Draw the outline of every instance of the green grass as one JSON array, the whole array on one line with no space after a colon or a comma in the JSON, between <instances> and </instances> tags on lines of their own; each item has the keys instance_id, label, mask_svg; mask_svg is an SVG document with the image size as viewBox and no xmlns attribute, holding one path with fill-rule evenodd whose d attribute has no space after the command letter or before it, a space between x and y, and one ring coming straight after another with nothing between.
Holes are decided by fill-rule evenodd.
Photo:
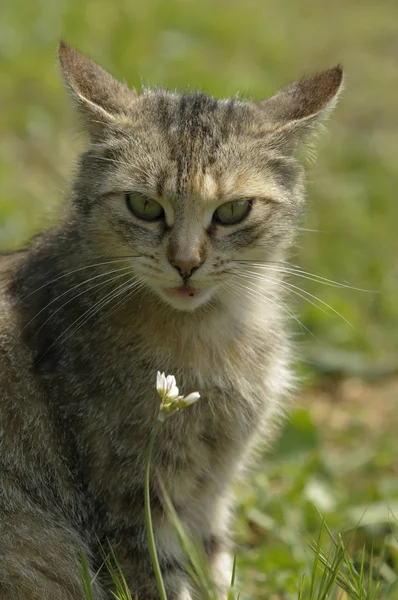
<instances>
[{"instance_id":1,"label":"green grass","mask_svg":"<svg viewBox=\"0 0 398 600\"><path fill-rule=\"evenodd\" d=\"M396 531L396 517L398 513L398 491L395 431L398 424L398 418L390 414L375 427L369 425L374 418L375 408L366 406L366 414L345 395L342 406L333 395L324 396L313 409L314 417L308 409L307 400L303 398L304 407L294 409L280 439L245 489L240 488L237 528L240 547L238 554L238 570L242 575L242 588L254 597L290 600L296 599L299 575L310 572L314 557L307 544L317 539L323 516L336 537L339 532L353 562L359 571L365 544L364 565L367 576L372 565L380 574L380 594L377 598L394 600L398 595L398 537ZM329 541L323 536L322 548L325 553ZM390 410L395 410L391 399Z\"/></svg>"},{"instance_id":2,"label":"green grass","mask_svg":"<svg viewBox=\"0 0 398 600\"><path fill-rule=\"evenodd\" d=\"M366 292L331 287L303 279L294 281L342 314L352 327L330 310L325 312L307 302L295 300L295 310L312 335L296 330L302 364L298 367L315 389L298 400L293 415L274 451L266 455L246 487L240 488L237 521L237 569L243 590L254 598L296 600L301 576L311 577L313 555L306 542L318 539L323 513L334 536L349 531L344 537L359 574L363 562L367 574L372 564L380 579L379 599L397 598L398 543L390 524L391 512L397 514L398 474L396 451L398 388L393 375L398 363L398 272L397 229L398 218L397 121L398 80L396 66L398 3L394 0L360 2L353 0L282 2L275 0L135 0L85 0L18 0L2 3L0 25L0 247L19 247L29 235L49 223L67 191L76 156L84 144L77 133L56 65L56 44L63 38L133 85L162 84L172 88L200 88L221 97L239 92L259 100L306 72L342 62L346 71L346 90L325 134L318 139L318 163L308 165L309 209L302 222L298 249L292 259L307 271L372 291ZM305 587L302 598L312 598Z\"/></svg>"}]
</instances>

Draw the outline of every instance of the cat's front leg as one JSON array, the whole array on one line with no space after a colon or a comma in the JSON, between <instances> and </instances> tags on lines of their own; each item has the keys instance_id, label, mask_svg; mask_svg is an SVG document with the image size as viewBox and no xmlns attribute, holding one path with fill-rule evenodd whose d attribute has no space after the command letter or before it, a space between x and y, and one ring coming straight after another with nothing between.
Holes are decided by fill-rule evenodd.
<instances>
[{"instance_id":1,"label":"cat's front leg","mask_svg":"<svg viewBox=\"0 0 398 600\"><path fill-rule=\"evenodd\" d=\"M219 536L214 535L207 540L205 544L207 555L212 576L217 588L219 600L227 600L228 592L230 588L233 568L233 559L232 554L229 548L229 544Z\"/></svg>"},{"instance_id":2,"label":"cat's front leg","mask_svg":"<svg viewBox=\"0 0 398 600\"><path fill-rule=\"evenodd\" d=\"M233 564L233 559L231 553L224 542L218 537L212 536L205 543L206 555L207 553L210 574L216 586L218 594L217 596L218 600L227 600L230 587ZM168 600L205 600L205 598L194 586L188 575L182 569L177 569L164 572L164 577Z\"/></svg>"}]
</instances>

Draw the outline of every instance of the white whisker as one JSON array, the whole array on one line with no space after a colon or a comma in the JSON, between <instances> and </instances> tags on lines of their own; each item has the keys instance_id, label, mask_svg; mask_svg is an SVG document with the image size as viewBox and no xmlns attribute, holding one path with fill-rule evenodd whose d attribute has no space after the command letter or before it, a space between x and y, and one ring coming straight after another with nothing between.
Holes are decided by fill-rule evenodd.
<instances>
[{"instance_id":1,"label":"white whisker","mask_svg":"<svg viewBox=\"0 0 398 600\"><path fill-rule=\"evenodd\" d=\"M257 299L262 301L266 300L281 310L297 322L302 329L307 331L310 335L314 335L298 318L280 298L277 294L275 294L269 290L265 290L259 286L253 281L250 282L258 289L249 288L247 284L234 280L234 284L238 285L247 293L249 289L252 293L251 295Z\"/></svg>"},{"instance_id":2,"label":"white whisker","mask_svg":"<svg viewBox=\"0 0 398 600\"><path fill-rule=\"evenodd\" d=\"M113 277L103 282L98 283L93 286L80 292L65 302L53 312L49 316L40 327L36 333L39 333L46 323L51 319L61 310L68 304L77 298L84 294L91 292L92 290L106 286L113 281L130 274L129 272L124 272ZM60 294L53 302L62 296L65 294ZM72 291L72 290L79 286L75 286L68 291ZM45 309L43 308L40 312L41 312ZM114 270L109 273L115 272ZM87 283L86 281L82 283ZM37 313L37 315L41 313ZM130 269L130 267L127 268Z\"/></svg>"},{"instance_id":3,"label":"white whisker","mask_svg":"<svg viewBox=\"0 0 398 600\"><path fill-rule=\"evenodd\" d=\"M27 295L21 298L21 302L27 299L39 291L55 282L68 276L86 269L93 268L104 265L111 264L124 261L136 257L136 255L129 255L131 256L120 257L110 260L98 263L96 263L77 268L67 272L47 282L34 290Z\"/></svg>"},{"instance_id":4,"label":"white whisker","mask_svg":"<svg viewBox=\"0 0 398 600\"><path fill-rule=\"evenodd\" d=\"M256 277L261 280L262 279L271 283L274 283L284 289L288 288L292 293L300 297L308 302L320 310L325 314L329 314L314 302L313 302L308 298L311 298L323 305L338 316L344 321L353 329L356 330L351 323L342 315L335 309L327 303L316 296L305 290L301 288L283 280L274 278L264 277L260 274L254 271L245 271L246 277Z\"/></svg>"},{"instance_id":5,"label":"white whisker","mask_svg":"<svg viewBox=\"0 0 398 600\"><path fill-rule=\"evenodd\" d=\"M358 288L346 283L342 283L308 272L295 266L278 266L278 263L271 264L266 264L254 261L235 261L240 262L249 263L253 267L272 271L276 271L285 274L297 276L306 279L332 287L349 289L362 292L373 292L373 290ZM289 265L289 262L284 264Z\"/></svg>"},{"instance_id":6,"label":"white whisker","mask_svg":"<svg viewBox=\"0 0 398 600\"><path fill-rule=\"evenodd\" d=\"M145 286L145 282L139 279L136 286L133 285L129 287L130 291L127 295L114 305L109 308L98 320L99 323L104 317L109 314L110 311L115 310L124 303L135 294L138 290L143 288ZM126 293L128 290L127 288Z\"/></svg>"},{"instance_id":7,"label":"white whisker","mask_svg":"<svg viewBox=\"0 0 398 600\"><path fill-rule=\"evenodd\" d=\"M127 271L132 268L129 264L128 266L123 267L108 272L102 273L78 283L59 295L48 303L30 319L26 325L21 329L21 333L44 311L48 308L54 303L67 294L80 287L100 277L106 277L114 273L122 271Z\"/></svg>"},{"instance_id":8,"label":"white whisker","mask_svg":"<svg viewBox=\"0 0 398 600\"><path fill-rule=\"evenodd\" d=\"M102 308L116 297L128 289L130 289L137 282L135 277L132 283L123 283L114 290L110 292L103 298L97 302L94 306L89 308L60 334L49 347L40 358L40 361L60 340L66 341L84 325L89 320L99 312ZM66 334L72 329L69 335ZM120 292L117 291L123 288Z\"/></svg>"},{"instance_id":9,"label":"white whisker","mask_svg":"<svg viewBox=\"0 0 398 600\"><path fill-rule=\"evenodd\" d=\"M119 286L114 290L113 290L102 299L84 313L70 326L66 329L63 335L74 325L75 325L81 321L81 323L71 332L69 336L63 338L65 341L78 331L94 316L105 306L111 302L117 297L121 294L130 289L138 286L142 288L140 280L137 283L137 278L133 279L132 283L124 283Z\"/></svg>"}]
</instances>

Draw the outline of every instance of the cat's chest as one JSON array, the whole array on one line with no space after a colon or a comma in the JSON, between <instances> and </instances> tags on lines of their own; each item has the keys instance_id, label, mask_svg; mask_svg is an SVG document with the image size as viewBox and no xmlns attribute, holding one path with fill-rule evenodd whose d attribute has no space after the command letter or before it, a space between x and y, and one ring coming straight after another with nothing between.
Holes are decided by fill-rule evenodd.
<instances>
[{"instance_id":1,"label":"cat's chest","mask_svg":"<svg viewBox=\"0 0 398 600\"><path fill-rule=\"evenodd\" d=\"M244 436L245 424L249 418L253 419L252 409L238 391L210 389L203 392L197 404L177 411L166 418L158 432L154 449L154 461L167 468L182 469L185 464L199 463L204 456L217 453L222 454L225 448L236 442L237 438ZM142 390L133 397L126 395L113 399L108 403L99 397L96 405L89 408L84 412L80 434L87 452L94 464L107 463L107 467L114 469L121 465L126 471L130 464L136 469L145 462L149 443L156 423L160 408L160 399L155 389Z\"/></svg>"},{"instance_id":2,"label":"cat's chest","mask_svg":"<svg viewBox=\"0 0 398 600\"><path fill-rule=\"evenodd\" d=\"M76 419L76 434L85 486L107 511L119 515L125 513L128 520L142 509L144 472L150 440L160 407L160 399L156 389L157 369L175 375L181 394L199 391L201 397L197 403L168 417L158 433L153 454L153 473L160 472L165 479L175 504L182 505L192 496L198 497L208 493L210 482L222 482L229 474L233 465L244 450L248 439L259 424L264 402L264 393L259 381L255 382L251 373L246 374L243 369L232 369L229 360L216 362L211 354L199 364L190 357L162 351L148 353L136 343L129 343L124 346L108 345L105 353L99 343L90 345L93 353L83 361L81 373L76 368L64 369L59 392L72 406Z\"/></svg>"},{"instance_id":3,"label":"cat's chest","mask_svg":"<svg viewBox=\"0 0 398 600\"><path fill-rule=\"evenodd\" d=\"M230 476L231 469L246 445L250 430L231 406L237 399L227 393L213 390L204 393L197 404L169 416L160 428L155 441L152 460L152 484L154 497L159 493L157 476L163 477L175 506L183 506L193 497L207 497L215 486L221 485L225 478ZM153 400L150 392L147 397L137 396L137 403L131 405L130 410L122 403L114 411L105 411L103 415L89 415L83 433L84 459L87 481L91 491L105 506L108 513L125 514L127 520L142 510L144 473L149 444L156 420L156 409L160 402L155 390ZM154 404L150 411L149 403Z\"/></svg>"}]
</instances>

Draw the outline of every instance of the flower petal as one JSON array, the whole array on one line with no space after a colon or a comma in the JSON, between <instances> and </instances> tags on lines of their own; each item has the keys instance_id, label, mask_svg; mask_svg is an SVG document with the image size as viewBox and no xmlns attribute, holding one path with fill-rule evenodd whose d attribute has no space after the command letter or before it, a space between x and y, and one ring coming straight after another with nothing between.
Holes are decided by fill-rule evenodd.
<instances>
[{"instance_id":1,"label":"flower petal","mask_svg":"<svg viewBox=\"0 0 398 600\"><path fill-rule=\"evenodd\" d=\"M200 397L200 393L198 392L192 392L184 398L186 405L189 405L195 403Z\"/></svg>"},{"instance_id":2,"label":"flower petal","mask_svg":"<svg viewBox=\"0 0 398 600\"><path fill-rule=\"evenodd\" d=\"M159 395L162 399L164 397L167 391L167 382L166 378L165 373L161 373L158 371L157 373L156 388Z\"/></svg>"},{"instance_id":3,"label":"flower petal","mask_svg":"<svg viewBox=\"0 0 398 600\"><path fill-rule=\"evenodd\" d=\"M179 390L176 384L176 380L174 376L172 375L168 375L166 379L167 380L167 384L166 388L167 388L166 394L169 399L173 399L177 397L179 394Z\"/></svg>"}]
</instances>

